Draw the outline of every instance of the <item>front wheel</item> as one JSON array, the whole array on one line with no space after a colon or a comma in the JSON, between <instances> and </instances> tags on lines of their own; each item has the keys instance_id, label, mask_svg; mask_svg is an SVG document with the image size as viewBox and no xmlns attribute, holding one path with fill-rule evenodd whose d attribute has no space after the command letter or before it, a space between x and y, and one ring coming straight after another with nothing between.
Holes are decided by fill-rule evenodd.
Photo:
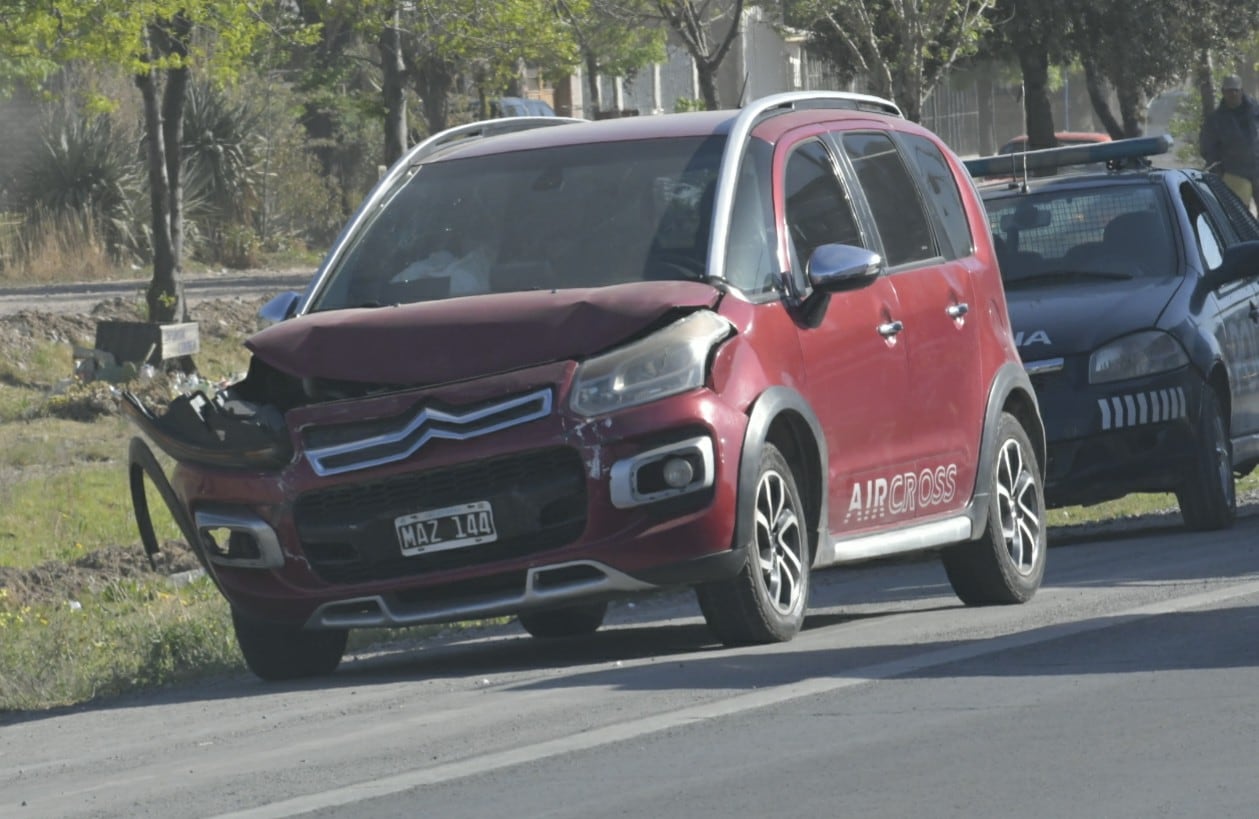
<instances>
[{"instance_id":1,"label":"front wheel","mask_svg":"<svg viewBox=\"0 0 1259 819\"><path fill-rule=\"evenodd\" d=\"M348 630L306 630L296 626L259 620L232 609L232 620L237 641L249 669L264 681L283 681L330 674L336 669L342 658L348 637Z\"/></svg>"},{"instance_id":2,"label":"front wheel","mask_svg":"<svg viewBox=\"0 0 1259 819\"><path fill-rule=\"evenodd\" d=\"M725 644L732 645L789 641L798 633L803 623L809 592L810 547L804 510L791 467L776 447L767 443L762 450L760 470L754 494L749 500L754 506L754 524L751 542L744 545L746 559L739 573L731 579L704 584L695 588L700 608L711 631Z\"/></svg>"},{"instance_id":3,"label":"front wheel","mask_svg":"<svg viewBox=\"0 0 1259 819\"><path fill-rule=\"evenodd\" d=\"M1232 468L1232 452L1230 439L1222 408L1214 390L1208 387L1203 391L1195 442L1196 449L1186 480L1175 492L1185 525L1189 530L1204 531L1227 529L1234 524L1236 516L1235 478Z\"/></svg>"},{"instance_id":4,"label":"front wheel","mask_svg":"<svg viewBox=\"0 0 1259 819\"><path fill-rule=\"evenodd\" d=\"M957 596L968 605L1013 604L1029 601L1041 584L1046 562L1047 543L1042 475L1028 435L1014 415L1003 413L999 422L998 445L992 465L992 489L985 532L979 539L953 546L943 551L942 560L949 580Z\"/></svg>"}]
</instances>

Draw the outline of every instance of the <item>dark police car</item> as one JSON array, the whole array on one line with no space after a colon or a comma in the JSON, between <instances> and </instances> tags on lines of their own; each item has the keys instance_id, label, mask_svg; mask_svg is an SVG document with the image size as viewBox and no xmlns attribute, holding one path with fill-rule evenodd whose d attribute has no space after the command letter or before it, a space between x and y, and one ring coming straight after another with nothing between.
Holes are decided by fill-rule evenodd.
<instances>
[{"instance_id":1,"label":"dark police car","mask_svg":"<svg viewBox=\"0 0 1259 819\"><path fill-rule=\"evenodd\" d=\"M1048 438L1046 501L1051 506L1097 503L1135 492L1175 492L1186 526L1195 530L1227 529L1235 520L1235 477L1249 473L1259 459L1259 231L1256 220L1215 176L1190 169L1155 168L1147 157L1168 151L1171 139L1159 137L1117 141L1097 146L1057 148L966 162L973 176L985 178L1017 168L1022 177L985 185L983 191L1018 347L1038 395ZM1028 179L1028 173L1106 160L1107 170Z\"/></svg>"}]
</instances>

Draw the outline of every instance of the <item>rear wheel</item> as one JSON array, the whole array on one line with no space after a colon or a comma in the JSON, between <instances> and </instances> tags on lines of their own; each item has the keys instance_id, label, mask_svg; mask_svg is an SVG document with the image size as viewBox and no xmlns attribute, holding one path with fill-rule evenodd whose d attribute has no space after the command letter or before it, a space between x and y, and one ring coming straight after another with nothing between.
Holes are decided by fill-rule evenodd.
<instances>
[{"instance_id":1,"label":"rear wheel","mask_svg":"<svg viewBox=\"0 0 1259 819\"><path fill-rule=\"evenodd\" d=\"M1213 389L1206 387L1203 392L1196 435L1196 450L1186 482L1175 492L1186 527L1198 531L1226 529L1234 525L1236 514L1235 480L1233 471L1231 442L1221 405Z\"/></svg>"},{"instance_id":2,"label":"rear wheel","mask_svg":"<svg viewBox=\"0 0 1259 819\"><path fill-rule=\"evenodd\" d=\"M593 634L603 623L608 606L606 602L593 603L538 610L522 611L518 616L519 624L533 637L546 639L582 636Z\"/></svg>"},{"instance_id":3,"label":"rear wheel","mask_svg":"<svg viewBox=\"0 0 1259 819\"><path fill-rule=\"evenodd\" d=\"M259 620L233 609L232 618L237 641L247 665L254 674L266 681L282 681L330 674L336 669L342 659L348 636L348 630L306 630L296 626Z\"/></svg>"},{"instance_id":4,"label":"rear wheel","mask_svg":"<svg viewBox=\"0 0 1259 819\"><path fill-rule=\"evenodd\" d=\"M803 506L790 465L773 444L764 445L755 493L750 500L754 505L754 524L751 542L745 545L746 560L740 572L732 579L700 585L696 590L699 604L710 630L724 643L730 645L788 641L798 633L803 623L808 600L810 548Z\"/></svg>"},{"instance_id":5,"label":"rear wheel","mask_svg":"<svg viewBox=\"0 0 1259 819\"><path fill-rule=\"evenodd\" d=\"M1047 542L1044 517L1045 511L1042 477L1031 442L1022 426L1014 416L1003 412L998 431L999 442L991 468L993 483L985 532L979 539L948 548L941 554L944 568L955 593L966 605L1012 604L1028 601L1040 586L1046 563Z\"/></svg>"}]
</instances>

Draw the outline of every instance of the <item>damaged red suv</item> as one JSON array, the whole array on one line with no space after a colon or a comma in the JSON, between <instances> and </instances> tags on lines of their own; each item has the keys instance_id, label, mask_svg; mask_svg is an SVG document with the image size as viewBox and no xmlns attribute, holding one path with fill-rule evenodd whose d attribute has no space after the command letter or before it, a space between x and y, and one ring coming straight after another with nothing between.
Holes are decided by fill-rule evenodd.
<instances>
[{"instance_id":1,"label":"damaged red suv","mask_svg":"<svg viewBox=\"0 0 1259 819\"><path fill-rule=\"evenodd\" d=\"M131 478L145 548L155 548L141 488L151 479L231 606L238 641L250 669L267 680L329 673L339 664L350 628L402 627L514 614L534 637L579 636L599 629L610 599L667 587L693 586L708 627L726 644L784 641L798 633L806 613L812 569L912 551L939 550L952 588L966 604L1018 603L1030 598L1041 583L1046 555L1043 491L1044 438L1036 398L1016 352L983 207L962 164L932 133L902 118L894 103L862 95L808 92L769 96L743 109L588 122L556 118L514 118L456 128L417 146L389 171L352 220L303 295L287 294L268 306L276 322L247 341L253 357L246 377L214 395L195 393L154 409L129 395L127 412L143 434L132 440ZM173 472L163 474L149 443L174 458Z\"/></svg>"}]
</instances>

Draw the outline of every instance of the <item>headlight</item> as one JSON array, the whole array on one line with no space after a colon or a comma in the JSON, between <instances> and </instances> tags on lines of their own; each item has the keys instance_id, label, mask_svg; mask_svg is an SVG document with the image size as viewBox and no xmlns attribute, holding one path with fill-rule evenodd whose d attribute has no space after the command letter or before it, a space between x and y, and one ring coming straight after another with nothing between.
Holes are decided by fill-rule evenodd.
<instances>
[{"instance_id":1,"label":"headlight","mask_svg":"<svg viewBox=\"0 0 1259 819\"><path fill-rule=\"evenodd\" d=\"M1089 382L1094 385L1145 376L1177 369L1188 364L1188 357L1181 345L1170 335L1157 331L1145 331L1116 340L1096 350L1089 359Z\"/></svg>"},{"instance_id":2,"label":"headlight","mask_svg":"<svg viewBox=\"0 0 1259 819\"><path fill-rule=\"evenodd\" d=\"M646 338L606 354L588 360L578 368L571 400L571 408L581 415L592 416L645 403L703 386L707 361L713 347L729 335L733 325L710 311L698 311L676 322Z\"/></svg>"}]
</instances>

